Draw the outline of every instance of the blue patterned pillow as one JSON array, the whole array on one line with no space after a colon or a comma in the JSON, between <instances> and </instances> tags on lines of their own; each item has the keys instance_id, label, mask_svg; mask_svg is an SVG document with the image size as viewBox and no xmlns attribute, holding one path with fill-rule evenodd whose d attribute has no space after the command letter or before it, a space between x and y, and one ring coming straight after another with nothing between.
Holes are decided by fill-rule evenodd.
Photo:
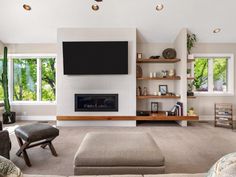
<instances>
[{"instance_id":1,"label":"blue patterned pillow","mask_svg":"<svg viewBox=\"0 0 236 177\"><path fill-rule=\"evenodd\" d=\"M206 177L236 177L236 153L231 153L229 154L224 156L215 163L209 171Z\"/></svg>"}]
</instances>

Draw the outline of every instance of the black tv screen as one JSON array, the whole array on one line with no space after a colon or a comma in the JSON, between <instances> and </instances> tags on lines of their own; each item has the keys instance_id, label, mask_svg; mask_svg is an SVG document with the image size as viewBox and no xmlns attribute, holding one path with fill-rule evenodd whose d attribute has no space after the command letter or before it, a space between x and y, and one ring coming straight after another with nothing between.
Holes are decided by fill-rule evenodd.
<instances>
[{"instance_id":1,"label":"black tv screen","mask_svg":"<svg viewBox=\"0 0 236 177\"><path fill-rule=\"evenodd\" d=\"M63 42L63 53L64 75L87 75L108 74L128 74L128 41L93 41L95 42L89 41L90 42Z\"/></svg>"}]
</instances>

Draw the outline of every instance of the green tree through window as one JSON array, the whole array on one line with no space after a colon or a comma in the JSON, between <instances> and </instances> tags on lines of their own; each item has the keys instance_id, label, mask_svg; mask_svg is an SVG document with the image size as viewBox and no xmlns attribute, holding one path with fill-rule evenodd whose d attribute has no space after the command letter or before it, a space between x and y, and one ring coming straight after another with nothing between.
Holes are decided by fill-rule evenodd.
<instances>
[{"instance_id":1,"label":"green tree through window","mask_svg":"<svg viewBox=\"0 0 236 177\"><path fill-rule=\"evenodd\" d=\"M194 71L195 81L194 80L195 86L197 91L208 91L208 59L206 58L199 58L195 59Z\"/></svg>"},{"instance_id":2,"label":"green tree through window","mask_svg":"<svg viewBox=\"0 0 236 177\"><path fill-rule=\"evenodd\" d=\"M224 92L228 91L228 77L227 79L228 73L228 58L224 57L212 57L208 58L195 58L194 71L194 78L195 76L194 84L197 92L198 91L204 92L213 91L220 92Z\"/></svg>"},{"instance_id":3,"label":"green tree through window","mask_svg":"<svg viewBox=\"0 0 236 177\"><path fill-rule=\"evenodd\" d=\"M56 89L56 75L55 62L55 58L43 58L45 59L41 59L42 77L42 86L41 91L42 89L41 100L44 101L55 101Z\"/></svg>"},{"instance_id":4,"label":"green tree through window","mask_svg":"<svg viewBox=\"0 0 236 177\"><path fill-rule=\"evenodd\" d=\"M37 59L13 59L14 69L14 82L13 91L14 93L13 100L20 101L36 101L37 99L37 84L36 86L37 80Z\"/></svg>"}]
</instances>

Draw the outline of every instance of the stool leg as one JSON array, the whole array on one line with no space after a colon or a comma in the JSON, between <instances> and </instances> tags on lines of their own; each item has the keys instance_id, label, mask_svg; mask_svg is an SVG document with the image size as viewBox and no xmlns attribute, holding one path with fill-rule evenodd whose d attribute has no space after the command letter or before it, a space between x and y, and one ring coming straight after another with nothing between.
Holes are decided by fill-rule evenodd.
<instances>
[{"instance_id":1,"label":"stool leg","mask_svg":"<svg viewBox=\"0 0 236 177\"><path fill-rule=\"evenodd\" d=\"M51 151L52 155L57 156L57 153L51 141L50 140L49 144L48 144Z\"/></svg>"},{"instance_id":2,"label":"stool leg","mask_svg":"<svg viewBox=\"0 0 236 177\"><path fill-rule=\"evenodd\" d=\"M22 154L23 154L23 157L27 166L30 167L31 165L28 155L26 151L26 150L28 147L30 143L31 142L25 142L23 145L23 142L21 138L19 137L17 137L17 138L20 148L17 152L16 155L19 156Z\"/></svg>"},{"instance_id":3,"label":"stool leg","mask_svg":"<svg viewBox=\"0 0 236 177\"><path fill-rule=\"evenodd\" d=\"M44 143L46 144L42 144L41 147L41 148L45 149L48 144L49 143Z\"/></svg>"},{"instance_id":4,"label":"stool leg","mask_svg":"<svg viewBox=\"0 0 236 177\"><path fill-rule=\"evenodd\" d=\"M23 146L23 142L22 139L16 136L18 143L21 149L22 146ZM23 153L22 152L20 148L15 155L19 156Z\"/></svg>"}]
</instances>

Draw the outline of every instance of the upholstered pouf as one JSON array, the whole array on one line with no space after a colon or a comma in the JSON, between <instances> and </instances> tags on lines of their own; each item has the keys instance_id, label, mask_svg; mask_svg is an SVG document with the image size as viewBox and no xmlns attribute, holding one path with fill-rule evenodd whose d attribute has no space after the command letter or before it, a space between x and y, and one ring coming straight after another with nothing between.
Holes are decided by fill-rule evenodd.
<instances>
[{"instance_id":1,"label":"upholstered pouf","mask_svg":"<svg viewBox=\"0 0 236 177\"><path fill-rule=\"evenodd\" d=\"M165 168L164 161L164 156L152 137L146 133L95 133L91 132L86 135L81 144L75 156L74 163L74 175L94 175L129 174L157 174L164 173Z\"/></svg>"}]
</instances>

